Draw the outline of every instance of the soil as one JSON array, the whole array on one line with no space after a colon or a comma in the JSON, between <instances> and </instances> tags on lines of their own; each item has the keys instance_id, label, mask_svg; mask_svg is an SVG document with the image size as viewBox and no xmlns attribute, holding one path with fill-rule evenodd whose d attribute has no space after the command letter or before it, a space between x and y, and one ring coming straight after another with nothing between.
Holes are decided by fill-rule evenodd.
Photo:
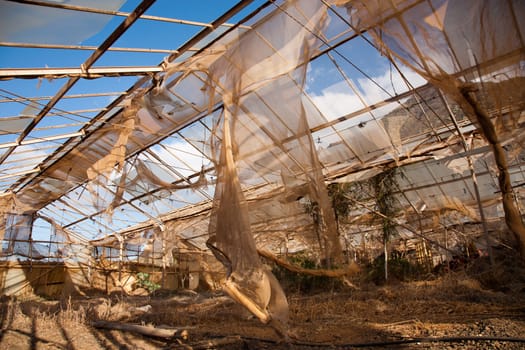
<instances>
[{"instance_id":1,"label":"soil","mask_svg":"<svg viewBox=\"0 0 525 350\"><path fill-rule=\"evenodd\" d=\"M270 326L264 325L222 293L209 291L197 293L193 291L161 292L153 296L87 295L59 301L34 297L23 300L6 298L2 301L0 349L250 349L345 349L358 348L373 349L388 346L392 348L445 349L525 349L525 283L516 283L488 288L483 282L462 272L455 272L427 281L395 283L381 286L355 281L354 286L305 295L296 293L288 295L290 306L290 337L287 342ZM92 323L98 320L111 321L126 324L138 324L159 328L187 330L188 339L164 339L141 335L134 332L94 328Z\"/></svg>"}]
</instances>

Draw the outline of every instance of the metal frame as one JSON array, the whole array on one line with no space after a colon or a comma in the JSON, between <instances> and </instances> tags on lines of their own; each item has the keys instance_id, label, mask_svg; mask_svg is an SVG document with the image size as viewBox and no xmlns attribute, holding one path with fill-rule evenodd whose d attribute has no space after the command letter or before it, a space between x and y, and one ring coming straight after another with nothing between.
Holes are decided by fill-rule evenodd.
<instances>
[{"instance_id":1,"label":"metal frame","mask_svg":"<svg viewBox=\"0 0 525 350\"><path fill-rule=\"evenodd\" d=\"M166 62L171 62L187 52L200 52L203 48L195 48L200 41L209 37L217 28L225 27L231 30L236 28L251 29L242 22L231 24L226 22L251 4L252 0L243 0L210 23L144 15L145 11L153 4L155 0L143 0L133 12L111 11L51 2L24 0L7 0L17 3L113 16L125 17L121 24L112 32L100 46L68 45L58 45L26 43L0 42L0 46L27 48L67 50L84 50L93 51L90 57L79 67L53 68L34 68L0 69L0 80L18 79L69 78L54 96L24 97L18 96L0 99L0 103L14 102L27 103L39 101L48 101L45 105L41 103L39 112L14 142L0 145L0 149L8 149L0 157L0 164L4 163L18 146L62 139L68 139L34 169L0 176L0 180L17 177L21 177L11 186L15 193L29 186L81 142L121 113L121 106L124 99L162 74ZM159 49L116 47L112 45L139 19L196 26L203 29L177 49ZM452 134L463 138L464 128L471 124L458 125L449 109L449 115L439 116L421 97L420 92L429 87L429 83L416 88L410 87L409 91L396 95L343 116L312 128L311 133L331 128L338 135L337 125L350 119L369 113L375 121L374 110L391 103L399 103L408 113L410 109L400 104L402 99L414 96L432 113L434 117L443 118L444 129L436 129L429 123L435 147L427 150L411 159L403 159L404 164L426 161L437 150L447 146L445 142L438 142L446 136ZM85 123L78 132L33 139L29 139L31 131L38 130L38 123L45 117L62 113L73 114L100 111L94 118ZM103 54L110 51L170 54L166 60L155 66L92 67ZM67 94L80 79L90 79L117 76L143 76L127 91L83 94ZM359 93L338 63L337 58L353 66L367 78L374 80L337 50L342 45L352 40L364 36L364 32L358 32L347 22L349 29L335 39L324 42L325 46L313 59L321 57L329 57L340 72L343 78L360 98ZM101 109L54 112L59 101L68 98L118 96L112 103ZM135 201L150 195L154 195L161 189L156 189L122 202L121 206L130 206L151 220L118 233L124 235L141 227L158 224L158 220L166 220L176 215L171 213L159 219L135 205ZM190 144L180 133L181 129L191 123L199 122L208 115L206 111L196 111L193 119L178 128L159 135L155 140L129 155L131 157L148 150L151 146L156 145L166 148L161 142L170 136L176 134ZM329 174L330 181L367 168L390 165L393 160L377 160L366 164L362 160L359 169L350 160L341 171ZM83 217L68 223L65 227L72 227L88 219L95 220L111 233L111 229L96 217L104 212L100 211L89 214L84 213L66 200L59 198L57 202L69 207ZM451 160L455 157L470 157L475 154L488 152L486 148L471 150L465 147L463 153L445 159ZM268 6L280 6L273 1L268 1L245 18L250 19ZM178 182L183 183L197 177L199 172L185 178L174 169L173 173L181 178ZM434 179L432 186L436 186L441 190L448 181ZM84 181L69 189L65 195L84 185ZM408 189L419 195L418 191L425 188L420 186ZM510 53L508 57L523 54L523 49ZM202 190L200 194L206 200L212 199ZM467 182L468 176L453 180ZM419 4L429 0L419 0L410 6ZM163 163L162 159L152 154L158 162ZM347 142L344 146L353 151ZM465 72L472 71L476 68L469 68ZM451 123L444 121L451 117ZM54 206L49 206L49 210L54 210ZM223 107L218 105L215 111ZM210 167L206 172L214 171ZM424 135L417 135L423 140ZM401 75L399 68L395 67Z\"/></svg>"}]
</instances>

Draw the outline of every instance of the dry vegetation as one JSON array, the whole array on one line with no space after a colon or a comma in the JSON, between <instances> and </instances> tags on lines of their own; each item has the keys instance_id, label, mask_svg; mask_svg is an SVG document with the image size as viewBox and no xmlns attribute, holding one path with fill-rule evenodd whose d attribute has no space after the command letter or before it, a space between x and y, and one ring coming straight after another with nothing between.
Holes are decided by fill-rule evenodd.
<instances>
[{"instance_id":1,"label":"dry vegetation","mask_svg":"<svg viewBox=\"0 0 525 350\"><path fill-rule=\"evenodd\" d=\"M5 298L2 302L0 348L7 349L199 349L207 348L228 349L276 349L363 348L380 348L387 344L400 348L449 349L522 349L525 345L525 279L522 264L505 260L491 267L476 262L466 268L424 281L398 282L379 286L362 280L360 275L353 278L354 288L337 285L329 291L312 291L307 294L297 292L289 294L291 317L291 343L282 343L274 330L262 324L241 307L219 292L204 291L199 293L185 290L174 292L157 291L153 296L94 295L71 298L59 301L35 297L24 299ZM176 336L168 339L141 335L135 332L103 329L94 327L98 321L109 321L121 324L136 324L162 330L179 330ZM186 330L187 336L181 336L180 330Z\"/></svg>"}]
</instances>

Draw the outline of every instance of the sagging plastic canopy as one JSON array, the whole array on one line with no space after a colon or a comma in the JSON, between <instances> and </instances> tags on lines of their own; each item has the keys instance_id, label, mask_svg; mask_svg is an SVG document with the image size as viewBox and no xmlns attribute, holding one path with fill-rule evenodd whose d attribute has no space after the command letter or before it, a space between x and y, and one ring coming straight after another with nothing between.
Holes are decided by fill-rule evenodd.
<instances>
[{"instance_id":1,"label":"sagging plastic canopy","mask_svg":"<svg viewBox=\"0 0 525 350\"><path fill-rule=\"evenodd\" d=\"M407 65L455 100L469 118L475 123L491 146L498 171L498 179L507 226L515 235L525 255L525 225L515 202L508 168L507 151L501 142L515 135L524 109L525 93L525 24L522 19L525 15L525 0L498 1L490 0L467 0L463 1L441 0L420 1L416 0L371 1L351 0L347 1L333 1L337 5L346 7L350 24L357 30L368 30L383 53Z\"/></svg>"},{"instance_id":2,"label":"sagging plastic canopy","mask_svg":"<svg viewBox=\"0 0 525 350\"><path fill-rule=\"evenodd\" d=\"M231 32L218 43L185 63L169 65L163 83L144 98L142 103L150 114L162 119L177 118L177 100L190 101L194 109L210 111L222 103L221 112L216 115L209 146L209 156L215 164L217 177L209 230L209 246L217 257L228 269L228 277L224 284L225 290L264 322L273 322L280 330L285 327L288 317L288 305L283 292L276 279L260 262L251 228L249 209L243 191L248 185L269 182L286 189L281 196L275 198L275 205L285 210L287 203L295 205L297 199L306 196L317 205L316 228L320 237L321 254L326 260L337 264L342 262L341 248L329 199L308 122L324 118L316 110L306 109L303 103L303 92L307 63L320 45L320 38L327 22L326 8L323 3L306 0L295 0L277 6L274 12L252 26L249 32ZM297 195L292 198L283 195L294 190Z\"/></svg>"},{"instance_id":3,"label":"sagging plastic canopy","mask_svg":"<svg viewBox=\"0 0 525 350\"><path fill-rule=\"evenodd\" d=\"M505 60L505 66L510 60L521 61L525 24L520 20L525 14L525 2L521 0L504 1L482 0L451 1L447 0L399 0L389 1L373 0L369 1L357 0L335 0L334 4L347 7L350 25L359 30L369 30L384 53L394 55L423 76L436 78L465 71L477 65L485 66L497 64L494 60Z\"/></svg>"},{"instance_id":4,"label":"sagging plastic canopy","mask_svg":"<svg viewBox=\"0 0 525 350\"><path fill-rule=\"evenodd\" d=\"M480 86L485 90L480 98L485 100L485 108L502 111L524 99L525 93L523 78L525 74L525 49L524 45L525 25L520 19L525 17L525 0L502 1L482 0L453 1L447 0L401 0L389 1L335 0L334 4L346 7L350 24L357 30L367 30L373 37L376 44L381 51L392 59L397 59L417 72L434 85L447 93L467 111L471 108L466 106L460 90L468 82L481 93ZM520 115L514 113L515 119Z\"/></svg>"}]
</instances>

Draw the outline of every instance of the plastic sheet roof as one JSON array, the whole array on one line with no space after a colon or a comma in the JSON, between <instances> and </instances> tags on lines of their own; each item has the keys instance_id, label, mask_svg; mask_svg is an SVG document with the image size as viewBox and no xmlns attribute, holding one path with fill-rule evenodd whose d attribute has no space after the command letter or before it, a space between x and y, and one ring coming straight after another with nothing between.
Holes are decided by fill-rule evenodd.
<instances>
[{"instance_id":1,"label":"plastic sheet roof","mask_svg":"<svg viewBox=\"0 0 525 350\"><path fill-rule=\"evenodd\" d=\"M98 129L122 109L124 99L136 86L144 83L153 73L162 71L161 63L170 55L182 59L191 55L219 34L232 26L225 19L236 21L231 16L244 17L256 5L245 2L229 12L235 1L225 1L218 4L203 1L191 7L174 6L168 2L109 1L102 3L95 1L71 1L66 3L51 1L7 1L0 4L3 19L1 39L2 51L2 107L1 132L2 162L0 190L5 193L22 191L38 179L54 163L80 145L91 132ZM183 162L173 155L172 141L156 146L157 152L149 157L161 157L170 164L176 164L180 170L171 170L165 180L179 179L201 169L202 155L187 142L180 147L187 148ZM74 221L92 214L92 200L77 197L60 210L62 215L50 212L45 214L56 218L67 216L66 221L58 220L63 224ZM61 184L48 181L49 191L66 195L73 187L60 191ZM132 222L137 223L150 217L134 209ZM53 198L44 197L33 203L37 210ZM177 206L207 198L203 193L198 199L181 199ZM98 230L82 230L87 237L97 235ZM133 195L143 194L148 189L137 189ZM214 20L228 12L230 13L215 24ZM169 138L176 140L182 137L175 134ZM158 140L169 135L154 135Z\"/></svg>"},{"instance_id":2,"label":"plastic sheet roof","mask_svg":"<svg viewBox=\"0 0 525 350\"><path fill-rule=\"evenodd\" d=\"M179 218L178 236L203 248L209 226L196 220L184 226L184 219L201 216L210 208L217 174L210 156L210 138L223 107L220 99L202 104L202 76L195 72L190 76L170 75L170 69L206 57L212 57L229 45L228 36L242 37L277 12L285 13L284 1L196 1L179 5L171 1L14 1L1 1L0 62L0 189L5 213L37 213L89 239L99 239L115 233L131 232ZM406 211L424 218L424 212L454 211L457 222L479 221L479 207L469 161L477 179L477 189L488 220L503 217L495 165L489 147L460 106L443 89L427 82L428 77L410 61L410 51L390 60L371 33L377 22L354 22L348 1L321 1L329 19L307 67L304 88L300 91L312 137L326 182L350 182L368 179L388 167L399 166L397 195ZM523 112L524 34L522 1L508 1L511 11L488 1L499 11L514 15L518 19L490 37L497 40L505 37L512 45L493 48L494 56L482 62L460 58L460 67L446 67L450 74L485 87L505 85L505 102L493 108L508 155L511 180L518 203L523 203L524 192ZM248 201L262 201L281 189L283 174L274 172L271 164L279 161L280 148L255 149L258 162L243 161L239 175ZM287 226L302 246L306 222L299 203L294 212L281 213L264 204L253 211L252 222L259 242L278 250L280 242L273 235L284 227L277 222L296 216L295 226ZM141 108L132 104L132 97L166 83L167 76L175 85L170 95L153 97L150 108L157 112L132 123L128 114ZM263 139L280 127L264 119L264 115L287 113L285 106L280 111L272 110L261 97L260 109L250 125L244 125L248 139ZM435 9L440 17L450 1L394 1L398 15L384 11L385 16L399 16L413 8ZM99 170L110 164L115 168L101 180ZM366 230L362 226L348 230L349 235ZM452 44L448 49L453 55L462 48ZM418 27L406 24L417 38ZM287 95L271 94L286 103ZM286 47L274 49L286 56ZM371 1L370 13L378 1Z\"/></svg>"}]
</instances>

